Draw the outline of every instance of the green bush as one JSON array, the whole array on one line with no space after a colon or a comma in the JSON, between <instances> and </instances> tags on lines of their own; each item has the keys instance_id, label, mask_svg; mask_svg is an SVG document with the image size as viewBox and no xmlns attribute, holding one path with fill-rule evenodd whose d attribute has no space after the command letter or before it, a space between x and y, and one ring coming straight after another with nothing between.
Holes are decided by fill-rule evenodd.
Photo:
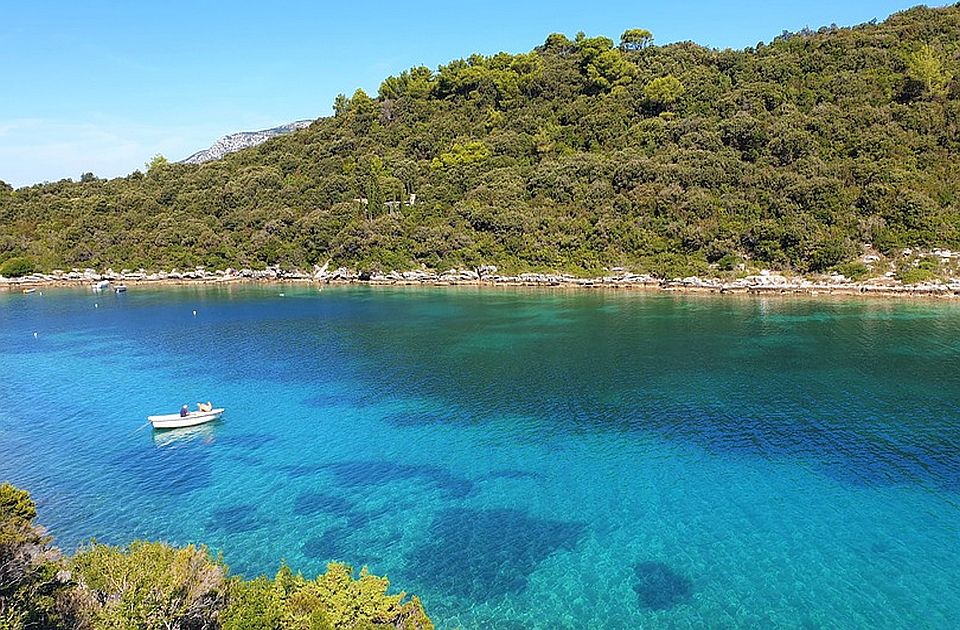
<instances>
[{"instance_id":1,"label":"green bush","mask_svg":"<svg viewBox=\"0 0 960 630\"><path fill-rule=\"evenodd\" d=\"M37 510L28 493L7 483L0 484L0 630L90 628L211 630L215 628L298 630L362 628L386 628L402 630L432 630L432 624L417 597L408 598L404 593L388 594L389 580L362 571L355 577L350 566L332 562L317 579L308 580L284 566L272 581L262 576L250 581L228 576L226 566L203 546L178 548L159 542L135 541L125 548L92 543L67 559L49 546L50 537L33 522Z\"/></svg>"},{"instance_id":2,"label":"green bush","mask_svg":"<svg viewBox=\"0 0 960 630\"><path fill-rule=\"evenodd\" d=\"M718 260L717 261L717 266L720 271L733 271L741 261L740 257L733 253L727 253Z\"/></svg>"},{"instance_id":3,"label":"green bush","mask_svg":"<svg viewBox=\"0 0 960 630\"><path fill-rule=\"evenodd\" d=\"M227 630L239 630L247 628L289 628L318 629L373 628L397 628L405 630L432 630L433 626L416 596L407 600L406 594L388 595L389 580L371 575L364 568L356 579L350 566L340 563L330 563L325 572L313 580L308 580L283 566L272 582L263 577L251 581L235 580L230 584L229 605L222 615L222 627Z\"/></svg>"},{"instance_id":4,"label":"green bush","mask_svg":"<svg viewBox=\"0 0 960 630\"><path fill-rule=\"evenodd\" d=\"M848 249L843 242L834 240L824 242L813 251L810 258L809 267L810 271L821 272L826 270L839 264L850 255Z\"/></svg>"},{"instance_id":5,"label":"green bush","mask_svg":"<svg viewBox=\"0 0 960 630\"><path fill-rule=\"evenodd\" d=\"M905 265L900 267L896 273L896 278L905 284L914 284L932 281L938 278L939 263L936 259L929 257L919 259L914 265Z\"/></svg>"},{"instance_id":6,"label":"green bush","mask_svg":"<svg viewBox=\"0 0 960 630\"><path fill-rule=\"evenodd\" d=\"M176 548L159 542L135 541L127 549L94 543L78 552L69 564L86 598L86 608L94 627L127 628L215 628L218 612L226 604L226 569L218 559L212 558L205 547Z\"/></svg>"},{"instance_id":7,"label":"green bush","mask_svg":"<svg viewBox=\"0 0 960 630\"><path fill-rule=\"evenodd\" d=\"M917 268L933 272L937 272L941 266L939 262L936 258L929 256L925 256L927 257L920 258L917 263Z\"/></svg>"},{"instance_id":8,"label":"green bush","mask_svg":"<svg viewBox=\"0 0 960 630\"><path fill-rule=\"evenodd\" d=\"M835 268L837 272L854 281L858 281L870 276L871 269L864 264L856 261L843 264Z\"/></svg>"},{"instance_id":9,"label":"green bush","mask_svg":"<svg viewBox=\"0 0 960 630\"><path fill-rule=\"evenodd\" d=\"M35 268L34 264L30 259L23 257L16 257L5 260L0 266L0 276L11 278L21 277L34 272Z\"/></svg>"},{"instance_id":10,"label":"green bush","mask_svg":"<svg viewBox=\"0 0 960 630\"><path fill-rule=\"evenodd\" d=\"M59 553L49 545L51 540L33 521L36 516L36 508L28 493L5 482L0 485L0 628L55 628L66 623L72 616L65 612L64 598L70 586L60 573L61 565Z\"/></svg>"},{"instance_id":11,"label":"green bush","mask_svg":"<svg viewBox=\"0 0 960 630\"><path fill-rule=\"evenodd\" d=\"M8 482L4 482L0 487L0 524L7 525L19 522L29 524L36 516L36 507L27 491L17 488Z\"/></svg>"}]
</instances>

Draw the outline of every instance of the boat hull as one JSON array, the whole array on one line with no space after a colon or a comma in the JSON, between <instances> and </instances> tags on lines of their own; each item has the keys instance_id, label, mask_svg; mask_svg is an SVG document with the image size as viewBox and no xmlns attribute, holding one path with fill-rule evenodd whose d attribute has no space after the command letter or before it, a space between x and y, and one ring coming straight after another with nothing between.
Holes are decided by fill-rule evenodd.
<instances>
[{"instance_id":1,"label":"boat hull","mask_svg":"<svg viewBox=\"0 0 960 630\"><path fill-rule=\"evenodd\" d=\"M155 429L168 429L189 427L207 423L219 419L225 410L221 408L219 409L214 409L208 412L191 412L185 416L178 414L148 416L149 421Z\"/></svg>"}]
</instances>

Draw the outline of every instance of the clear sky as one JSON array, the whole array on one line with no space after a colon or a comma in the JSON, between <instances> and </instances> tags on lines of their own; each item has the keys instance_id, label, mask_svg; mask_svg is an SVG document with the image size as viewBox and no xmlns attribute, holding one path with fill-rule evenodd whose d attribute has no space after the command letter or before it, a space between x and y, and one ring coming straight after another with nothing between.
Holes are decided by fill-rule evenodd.
<instances>
[{"instance_id":1,"label":"clear sky","mask_svg":"<svg viewBox=\"0 0 960 630\"><path fill-rule=\"evenodd\" d=\"M402 0L385 3L369 2L164 0L149 2L134 0L29 0L6 2L0 24L0 179L17 186L78 176L87 170L105 178L130 173L158 152L175 161L209 145L221 135L330 114L334 96L361 87L374 95L382 78L414 65L434 66L473 53L524 52L540 44L550 32L601 34L616 40L625 28L642 27L654 32L656 44L687 40L718 48L741 48L772 39L782 31L836 24L844 26L882 18L917 3L903 0L756 0L590 1L557 0L523 3L505 0L474 2Z\"/></svg>"}]
</instances>

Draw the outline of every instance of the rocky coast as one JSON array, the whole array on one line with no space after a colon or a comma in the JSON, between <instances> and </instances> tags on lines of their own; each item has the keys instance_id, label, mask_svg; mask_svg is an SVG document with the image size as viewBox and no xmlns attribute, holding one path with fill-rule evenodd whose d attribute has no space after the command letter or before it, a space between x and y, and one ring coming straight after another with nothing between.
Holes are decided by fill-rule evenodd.
<instances>
[{"instance_id":1,"label":"rocky coast","mask_svg":"<svg viewBox=\"0 0 960 630\"><path fill-rule=\"evenodd\" d=\"M427 286L544 287L635 290L714 294L791 295L817 296L842 295L851 296L960 298L960 278L914 284L904 284L888 275L855 282L841 275L805 277L764 270L732 279L690 276L683 278L664 279L614 268L602 276L586 278L566 274L540 273L502 274L493 266L437 271L425 270L374 272L360 271L342 267L332 270L317 265L311 272L270 267L262 270L230 269L211 271L201 268L188 271L148 272L144 270L100 271L90 269L31 274L17 278L0 278L0 290L16 291L50 286L71 287L93 286L102 281L129 286L150 286L260 282L375 285L380 286Z\"/></svg>"}]
</instances>

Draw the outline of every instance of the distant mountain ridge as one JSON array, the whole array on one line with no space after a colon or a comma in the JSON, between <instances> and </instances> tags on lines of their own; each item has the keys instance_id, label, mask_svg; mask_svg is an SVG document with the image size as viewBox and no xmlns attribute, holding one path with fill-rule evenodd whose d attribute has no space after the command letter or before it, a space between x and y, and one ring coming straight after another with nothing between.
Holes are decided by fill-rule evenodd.
<instances>
[{"instance_id":1,"label":"distant mountain ridge","mask_svg":"<svg viewBox=\"0 0 960 630\"><path fill-rule=\"evenodd\" d=\"M230 153L256 146L274 137L291 133L309 126L314 120L299 120L272 128L255 131L246 131L225 135L215 142L210 148L196 152L179 163L197 164L220 159Z\"/></svg>"}]
</instances>

